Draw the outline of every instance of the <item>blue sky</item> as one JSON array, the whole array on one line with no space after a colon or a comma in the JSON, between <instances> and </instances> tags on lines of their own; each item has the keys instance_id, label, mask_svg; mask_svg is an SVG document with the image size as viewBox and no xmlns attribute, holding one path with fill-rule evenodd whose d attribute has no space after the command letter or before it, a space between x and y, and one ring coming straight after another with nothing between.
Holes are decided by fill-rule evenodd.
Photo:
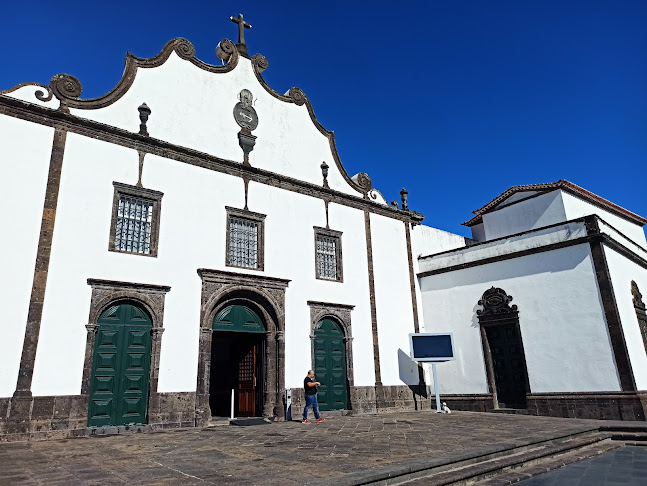
<instances>
[{"instance_id":1,"label":"blue sky","mask_svg":"<svg viewBox=\"0 0 647 486\"><path fill-rule=\"evenodd\" d=\"M646 0L433 0L422 2L222 2L119 1L78 3L8 2L2 9L0 91L27 80L48 83L52 75L63 72L76 76L84 86L82 97L94 97L109 91L120 79L127 50L140 57L155 56L169 39L181 36L192 41L201 60L217 64L214 49L223 37L237 41L237 28L228 18L242 12L254 28L245 32L249 52L265 54L271 64L263 76L279 93L298 85L309 96L320 123L335 132L339 154L350 175L365 170L388 201L398 199L401 187L408 188L410 207L426 215L425 224L469 236L469 230L459 225L475 210L511 186L567 179L642 216L647 216L646 178L647 156L647 4Z\"/></svg>"}]
</instances>

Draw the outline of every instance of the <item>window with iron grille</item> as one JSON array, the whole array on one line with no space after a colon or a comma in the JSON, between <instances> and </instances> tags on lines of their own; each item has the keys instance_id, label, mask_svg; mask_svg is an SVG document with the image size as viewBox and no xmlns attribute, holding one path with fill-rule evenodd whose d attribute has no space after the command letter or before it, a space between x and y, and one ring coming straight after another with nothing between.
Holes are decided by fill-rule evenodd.
<instances>
[{"instance_id":1,"label":"window with iron grille","mask_svg":"<svg viewBox=\"0 0 647 486\"><path fill-rule=\"evenodd\" d=\"M132 253L147 256L157 256L159 233L159 218L163 193L139 187L113 182L115 191L114 195L109 250L119 252Z\"/></svg>"},{"instance_id":2,"label":"window with iron grille","mask_svg":"<svg viewBox=\"0 0 647 486\"><path fill-rule=\"evenodd\" d=\"M263 270L264 263L263 259L264 249L264 221L265 215L243 210L227 207L227 247L226 264L229 266L241 267L251 269Z\"/></svg>"},{"instance_id":3,"label":"window with iron grille","mask_svg":"<svg viewBox=\"0 0 647 486\"><path fill-rule=\"evenodd\" d=\"M328 229L315 227L315 256L316 278L320 279L336 281L342 281L341 232L335 231Z\"/></svg>"}]
</instances>

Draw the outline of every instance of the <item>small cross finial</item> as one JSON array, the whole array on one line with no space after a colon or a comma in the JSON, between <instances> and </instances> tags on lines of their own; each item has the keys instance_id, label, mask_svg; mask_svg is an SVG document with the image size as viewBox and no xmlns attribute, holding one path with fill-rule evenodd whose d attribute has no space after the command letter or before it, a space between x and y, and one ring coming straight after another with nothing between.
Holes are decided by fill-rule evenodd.
<instances>
[{"instance_id":1,"label":"small cross finial","mask_svg":"<svg viewBox=\"0 0 647 486\"><path fill-rule=\"evenodd\" d=\"M244 29L246 28L248 29L252 27L248 22L244 21L243 14L239 12L238 18L230 17L230 20L238 25L239 36L238 37L238 44L245 46Z\"/></svg>"}]
</instances>

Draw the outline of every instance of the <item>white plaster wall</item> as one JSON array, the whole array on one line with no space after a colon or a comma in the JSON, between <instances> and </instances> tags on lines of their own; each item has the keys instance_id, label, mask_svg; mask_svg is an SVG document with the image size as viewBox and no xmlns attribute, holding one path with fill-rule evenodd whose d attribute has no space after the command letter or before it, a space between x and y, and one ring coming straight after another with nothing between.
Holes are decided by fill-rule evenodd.
<instances>
[{"instance_id":1,"label":"white plaster wall","mask_svg":"<svg viewBox=\"0 0 647 486\"><path fill-rule=\"evenodd\" d=\"M550 245L559 244L579 238L585 237L587 233L585 224L581 222L568 222L561 225L531 231L518 235L485 242L479 244L442 253L419 258L419 265L422 272L436 271L449 267L473 263L486 259L499 258L518 252L541 248Z\"/></svg>"},{"instance_id":2,"label":"white plaster wall","mask_svg":"<svg viewBox=\"0 0 647 486\"><path fill-rule=\"evenodd\" d=\"M472 239L478 242L481 242L486 240L484 224L480 223L471 227L472 237Z\"/></svg>"},{"instance_id":3,"label":"white plaster wall","mask_svg":"<svg viewBox=\"0 0 647 486\"><path fill-rule=\"evenodd\" d=\"M586 215L596 214L606 222L622 233L643 248L647 248L647 243L643 227L627 220L562 190L561 193L567 219L574 219L582 217Z\"/></svg>"},{"instance_id":4,"label":"white plaster wall","mask_svg":"<svg viewBox=\"0 0 647 486\"><path fill-rule=\"evenodd\" d=\"M416 259L420 256L430 255L458 248L465 247L468 239L462 236L427 226L423 225L416 225L411 230L411 241L413 258Z\"/></svg>"},{"instance_id":5,"label":"white plaster wall","mask_svg":"<svg viewBox=\"0 0 647 486\"><path fill-rule=\"evenodd\" d=\"M476 304L485 291L493 286L502 288L515 299L511 303L518 305L521 331L532 393L553 392L603 391L619 391L619 383L588 244L584 244L421 278L425 332L454 332L457 360L438 365L440 389L444 393L487 393L487 385L480 333L476 310L482 308Z\"/></svg>"},{"instance_id":6,"label":"white plaster wall","mask_svg":"<svg viewBox=\"0 0 647 486\"><path fill-rule=\"evenodd\" d=\"M260 184L250 183L249 194L249 210L268 214L265 222L266 240L265 271L267 275L290 279L289 287L286 293L286 330L285 335L286 357L286 387L300 387L307 372L311 367L310 314L308 300L356 306L351 312L355 385L374 384L372 342L366 249L363 212L333 203L329 207L329 225L332 230L342 231L343 283L315 279L314 226L326 227L324 201Z\"/></svg>"},{"instance_id":7,"label":"white plaster wall","mask_svg":"<svg viewBox=\"0 0 647 486\"><path fill-rule=\"evenodd\" d=\"M414 332L413 313L410 286L410 281L405 232L405 227L403 222L377 215L371 215L371 227L376 306L382 383L386 386L408 384L417 384L419 380L416 365L410 359L409 341L408 334Z\"/></svg>"},{"instance_id":8,"label":"white plaster wall","mask_svg":"<svg viewBox=\"0 0 647 486\"><path fill-rule=\"evenodd\" d=\"M631 280L635 281L640 291L643 295L643 302L647 301L647 270L637 265L604 244L603 246L611 277L613 289L625 339L636 383L637 389L642 390L647 390L647 357L632 299L631 288Z\"/></svg>"},{"instance_id":9,"label":"white plaster wall","mask_svg":"<svg viewBox=\"0 0 647 486\"><path fill-rule=\"evenodd\" d=\"M67 141L50 267L32 390L35 395L79 394L80 388L91 290L85 281L92 278L172 286L166 297L159 391L190 391L195 389L197 368L197 354L201 281L195 270L200 267L223 268L225 247L224 232L226 216L224 205L243 207L243 185L241 179L149 155L145 161L143 186L163 192L160 232L159 256L155 258L109 252L108 246L113 196L113 181L135 185L137 180L138 158L135 151L70 134Z\"/></svg>"},{"instance_id":10,"label":"white plaster wall","mask_svg":"<svg viewBox=\"0 0 647 486\"><path fill-rule=\"evenodd\" d=\"M565 213L560 190L551 192L533 198L483 215L483 220L486 239L489 240L534 229L564 221L567 219Z\"/></svg>"},{"instance_id":11,"label":"white plaster wall","mask_svg":"<svg viewBox=\"0 0 647 486\"><path fill-rule=\"evenodd\" d=\"M225 266L226 205L241 208L245 205L242 179L151 155L146 156L143 174L143 187L163 191L160 231L159 254L157 258L109 252L108 247L113 196L113 181L134 185L137 181L138 159L136 151L71 134L67 142L46 296L32 390L35 395L79 394L80 390L91 291L86 279L91 278L171 286L171 291L166 295L159 383L159 392L194 391L196 384L201 281L195 270L205 268L252 273L257 272ZM365 233L363 212L333 203L329 207L330 228L342 232L344 283L324 281L315 279L314 226L325 226L325 206L322 200L251 182L249 188L249 210L265 214L265 270L259 274L292 280L286 292L286 386L298 387L310 366L310 311L307 300L354 305L352 321L355 384L361 386L374 384L372 341ZM410 310L410 294L404 303Z\"/></svg>"},{"instance_id":12,"label":"white plaster wall","mask_svg":"<svg viewBox=\"0 0 647 486\"><path fill-rule=\"evenodd\" d=\"M0 329L0 397L11 396L15 390L30 300L43 208L54 129L29 123L15 118L0 116L0 165L3 175L0 179L0 225L3 229L3 236L0 240L0 273L3 277L0 287L0 307L4 310Z\"/></svg>"},{"instance_id":13,"label":"white plaster wall","mask_svg":"<svg viewBox=\"0 0 647 486\"><path fill-rule=\"evenodd\" d=\"M133 84L123 97L110 106L95 110L71 109L72 114L135 132L139 130L139 118L137 107L145 101L152 111L147 124L149 133L153 137L223 158L242 162L243 156L237 137L240 127L234 122L233 109L243 88L250 90L255 98L254 106L259 118L259 127L252 133L258 137L249 161L253 166L319 185L323 183L320 164L324 161L330 166L328 180L331 188L350 194L360 196L343 178L334 161L328 139L316 128L309 115L306 106L280 101L265 90L255 77L250 60L240 57L237 67L228 73L209 73L172 53L164 64L156 68L139 68Z\"/></svg>"},{"instance_id":14,"label":"white plaster wall","mask_svg":"<svg viewBox=\"0 0 647 486\"><path fill-rule=\"evenodd\" d=\"M503 207L532 196L539 193L539 191L522 191L514 194L506 199L502 202L498 204L498 207Z\"/></svg>"}]
</instances>

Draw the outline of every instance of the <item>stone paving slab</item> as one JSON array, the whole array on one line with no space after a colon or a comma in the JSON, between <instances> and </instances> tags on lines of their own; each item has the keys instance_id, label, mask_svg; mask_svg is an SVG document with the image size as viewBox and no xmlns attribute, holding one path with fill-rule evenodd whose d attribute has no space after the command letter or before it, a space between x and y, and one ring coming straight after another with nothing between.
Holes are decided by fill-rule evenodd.
<instances>
[{"instance_id":1,"label":"stone paving slab","mask_svg":"<svg viewBox=\"0 0 647 486\"><path fill-rule=\"evenodd\" d=\"M222 426L203 429L178 429L169 431L128 435L0 444L0 484L136 484L226 484L249 485L271 484L296 485L318 482L333 484L344 476L354 476L421 460L466 457L478 450L524 445L536 440L596 429L601 423L596 421L500 414L458 412L447 415L424 411L330 417L324 423L304 425L299 422L279 422L268 425L244 427Z\"/></svg>"}]
</instances>

